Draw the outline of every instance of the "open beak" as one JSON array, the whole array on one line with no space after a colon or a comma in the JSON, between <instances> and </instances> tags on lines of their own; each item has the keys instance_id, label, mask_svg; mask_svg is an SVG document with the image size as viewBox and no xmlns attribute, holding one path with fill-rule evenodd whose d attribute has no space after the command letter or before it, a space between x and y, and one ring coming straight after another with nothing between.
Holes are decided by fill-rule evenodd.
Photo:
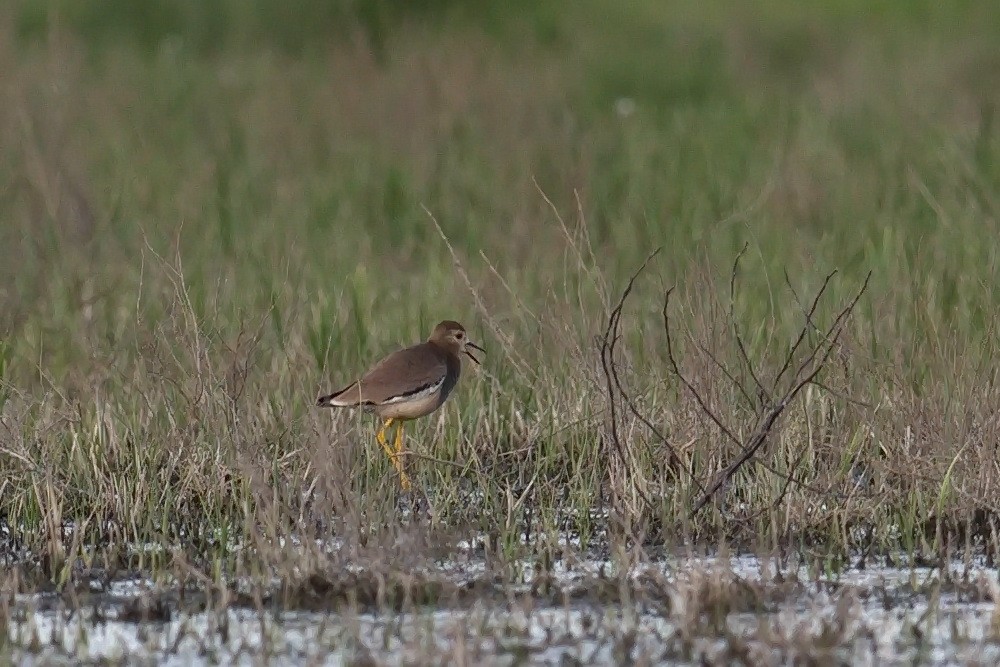
<instances>
[{"instance_id":1,"label":"open beak","mask_svg":"<svg viewBox=\"0 0 1000 667\"><path fill-rule=\"evenodd\" d=\"M471 358L474 362L481 365L481 362L470 352L468 348L472 348L480 351L486 353L485 349L474 343L469 340L466 344L465 354Z\"/></svg>"}]
</instances>

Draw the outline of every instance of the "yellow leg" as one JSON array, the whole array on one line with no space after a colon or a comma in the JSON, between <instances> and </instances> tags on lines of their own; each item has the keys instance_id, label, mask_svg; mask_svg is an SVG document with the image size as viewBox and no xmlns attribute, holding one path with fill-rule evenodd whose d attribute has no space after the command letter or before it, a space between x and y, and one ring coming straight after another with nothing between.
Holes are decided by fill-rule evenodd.
<instances>
[{"instance_id":1,"label":"yellow leg","mask_svg":"<svg viewBox=\"0 0 1000 667\"><path fill-rule=\"evenodd\" d=\"M395 449L395 453L393 456L393 462L400 476L400 480L401 488L405 491L409 491L411 487L410 479L404 470L402 454L403 436L404 423L398 423L396 428Z\"/></svg>"},{"instance_id":2,"label":"yellow leg","mask_svg":"<svg viewBox=\"0 0 1000 667\"><path fill-rule=\"evenodd\" d=\"M395 458L394 453L384 436L385 430L393 424L394 420L395 419L389 418L382 426L376 434L376 439L385 452L387 456L394 461Z\"/></svg>"},{"instance_id":3,"label":"yellow leg","mask_svg":"<svg viewBox=\"0 0 1000 667\"><path fill-rule=\"evenodd\" d=\"M376 435L376 439L390 460L400 476L400 483L403 490L408 492L411 488L411 483L409 478L404 469L401 456L402 448L402 439L403 423L393 418L388 418L378 431ZM396 422L396 431L394 443L394 448L390 445L385 437L385 431Z\"/></svg>"}]
</instances>

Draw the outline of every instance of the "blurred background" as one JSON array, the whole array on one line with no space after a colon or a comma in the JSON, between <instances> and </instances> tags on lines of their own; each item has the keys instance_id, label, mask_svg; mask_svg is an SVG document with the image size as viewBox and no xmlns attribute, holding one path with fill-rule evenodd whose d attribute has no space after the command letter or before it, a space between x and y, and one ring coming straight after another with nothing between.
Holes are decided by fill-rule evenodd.
<instances>
[{"instance_id":1,"label":"blurred background","mask_svg":"<svg viewBox=\"0 0 1000 667\"><path fill-rule=\"evenodd\" d=\"M984 348L995 320L1000 169L995 111L1000 92L1000 14L992 3L922 0L724 3L671 0L553 1L235 0L12 0L0 14L0 330L6 378L23 389L57 386L68 397L140 362L181 299L219 350L252 326L269 355L255 362L262 373L309 369L292 394L307 397L379 350L420 339L439 318L459 318L488 340L486 321L532 350L529 361L545 364L543 329L567 331L585 349L604 320L608 296L654 247L663 246L653 292L684 278L695 293L716 277L725 282L735 252L748 242L746 294L736 313L749 322L795 320L772 303L786 270L797 288L815 287L834 268L847 277L833 296L850 294L873 269L872 289L858 324L878 358L912 360L925 347L948 357ZM632 328L659 328L657 296Z\"/></svg>"}]
</instances>

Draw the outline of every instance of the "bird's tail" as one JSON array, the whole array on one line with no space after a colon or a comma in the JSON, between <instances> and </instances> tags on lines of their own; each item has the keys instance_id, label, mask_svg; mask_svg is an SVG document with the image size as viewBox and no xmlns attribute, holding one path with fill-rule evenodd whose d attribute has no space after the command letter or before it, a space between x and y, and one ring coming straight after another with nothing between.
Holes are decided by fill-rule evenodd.
<instances>
[{"instance_id":1,"label":"bird's tail","mask_svg":"<svg viewBox=\"0 0 1000 667\"><path fill-rule=\"evenodd\" d=\"M330 394L319 397L316 404L319 407L355 407L361 404L359 388L355 382L350 385Z\"/></svg>"}]
</instances>

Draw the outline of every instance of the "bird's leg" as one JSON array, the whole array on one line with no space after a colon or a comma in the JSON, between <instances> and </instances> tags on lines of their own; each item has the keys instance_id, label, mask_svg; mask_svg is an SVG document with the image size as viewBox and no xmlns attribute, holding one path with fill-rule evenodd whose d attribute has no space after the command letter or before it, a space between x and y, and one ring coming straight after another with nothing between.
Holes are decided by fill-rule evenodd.
<instances>
[{"instance_id":1,"label":"bird's leg","mask_svg":"<svg viewBox=\"0 0 1000 667\"><path fill-rule=\"evenodd\" d=\"M385 438L384 433L386 429L392 425L395 420L392 418L388 418L376 434L376 439L387 455L395 464L395 458L392 449Z\"/></svg>"},{"instance_id":2,"label":"bird's leg","mask_svg":"<svg viewBox=\"0 0 1000 667\"><path fill-rule=\"evenodd\" d=\"M396 428L395 447L395 453L393 456L393 461L400 476L400 483L403 491L408 491L412 488L409 476L405 473L402 456L403 434L404 427L403 423L399 423Z\"/></svg>"}]
</instances>

